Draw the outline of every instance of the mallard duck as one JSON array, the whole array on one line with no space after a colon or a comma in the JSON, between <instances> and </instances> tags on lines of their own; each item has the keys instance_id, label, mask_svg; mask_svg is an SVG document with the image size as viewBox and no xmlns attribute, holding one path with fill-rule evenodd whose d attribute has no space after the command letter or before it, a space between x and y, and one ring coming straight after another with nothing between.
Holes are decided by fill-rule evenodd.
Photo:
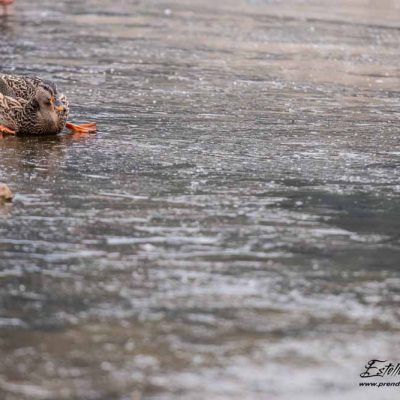
<instances>
[{"instance_id":1,"label":"mallard duck","mask_svg":"<svg viewBox=\"0 0 400 400\"><path fill-rule=\"evenodd\" d=\"M75 125L71 123L67 123L67 119L69 112L69 103L64 95L58 93L56 85L51 81L32 76L0 75L0 132L10 134L43 135L58 134L66 127L74 131L86 133L94 132L96 124L89 124Z\"/></svg>"}]
</instances>

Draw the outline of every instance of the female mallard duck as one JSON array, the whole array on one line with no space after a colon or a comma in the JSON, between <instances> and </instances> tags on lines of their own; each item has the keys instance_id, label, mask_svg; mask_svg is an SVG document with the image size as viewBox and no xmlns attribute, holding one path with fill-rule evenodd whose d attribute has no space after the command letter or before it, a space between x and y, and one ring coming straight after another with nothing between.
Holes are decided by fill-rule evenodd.
<instances>
[{"instance_id":1,"label":"female mallard duck","mask_svg":"<svg viewBox=\"0 0 400 400\"><path fill-rule=\"evenodd\" d=\"M37 77L8 75L0 75L0 133L34 135L43 135L58 134L66 127L74 131L86 133L94 132L96 124L89 124L75 125L67 122L69 110L69 104L65 96L57 92L56 86L53 82L41 79Z\"/></svg>"}]
</instances>

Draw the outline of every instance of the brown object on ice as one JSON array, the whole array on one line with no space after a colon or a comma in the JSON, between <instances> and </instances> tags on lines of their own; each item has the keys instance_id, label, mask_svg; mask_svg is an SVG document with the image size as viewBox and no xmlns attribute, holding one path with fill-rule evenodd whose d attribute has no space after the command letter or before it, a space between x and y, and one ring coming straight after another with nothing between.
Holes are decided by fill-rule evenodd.
<instances>
[{"instance_id":1,"label":"brown object on ice","mask_svg":"<svg viewBox=\"0 0 400 400\"><path fill-rule=\"evenodd\" d=\"M0 183L0 202L5 201L12 201L13 195L11 191L7 185L5 184Z\"/></svg>"}]
</instances>

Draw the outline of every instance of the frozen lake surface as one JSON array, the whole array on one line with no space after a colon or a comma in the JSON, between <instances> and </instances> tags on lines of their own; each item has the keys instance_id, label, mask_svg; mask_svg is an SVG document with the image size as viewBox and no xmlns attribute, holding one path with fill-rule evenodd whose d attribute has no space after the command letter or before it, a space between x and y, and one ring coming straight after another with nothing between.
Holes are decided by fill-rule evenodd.
<instances>
[{"instance_id":1,"label":"frozen lake surface","mask_svg":"<svg viewBox=\"0 0 400 400\"><path fill-rule=\"evenodd\" d=\"M398 389L374 390L357 387L364 364L374 357L391 360L399 358L400 214L399 80L400 14L397 1L323 1L233 0L228 2L176 0L164 1L40 1L18 0L11 17L0 19L1 72L38 75L55 80L71 100L73 122L97 121L98 135L36 138L6 137L0 140L0 182L6 182L16 194L14 204L0 207L0 396L4 400L223 400L398 399Z\"/></svg>"}]
</instances>

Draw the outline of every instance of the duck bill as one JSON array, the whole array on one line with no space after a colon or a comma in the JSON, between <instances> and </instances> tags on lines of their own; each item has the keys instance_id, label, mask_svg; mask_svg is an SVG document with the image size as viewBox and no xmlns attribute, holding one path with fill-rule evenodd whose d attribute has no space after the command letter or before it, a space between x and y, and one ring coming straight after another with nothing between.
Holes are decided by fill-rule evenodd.
<instances>
[{"instance_id":1,"label":"duck bill","mask_svg":"<svg viewBox=\"0 0 400 400\"><path fill-rule=\"evenodd\" d=\"M62 112L66 111L66 108L62 102L58 99L56 99L54 103L54 106L55 110Z\"/></svg>"}]
</instances>

